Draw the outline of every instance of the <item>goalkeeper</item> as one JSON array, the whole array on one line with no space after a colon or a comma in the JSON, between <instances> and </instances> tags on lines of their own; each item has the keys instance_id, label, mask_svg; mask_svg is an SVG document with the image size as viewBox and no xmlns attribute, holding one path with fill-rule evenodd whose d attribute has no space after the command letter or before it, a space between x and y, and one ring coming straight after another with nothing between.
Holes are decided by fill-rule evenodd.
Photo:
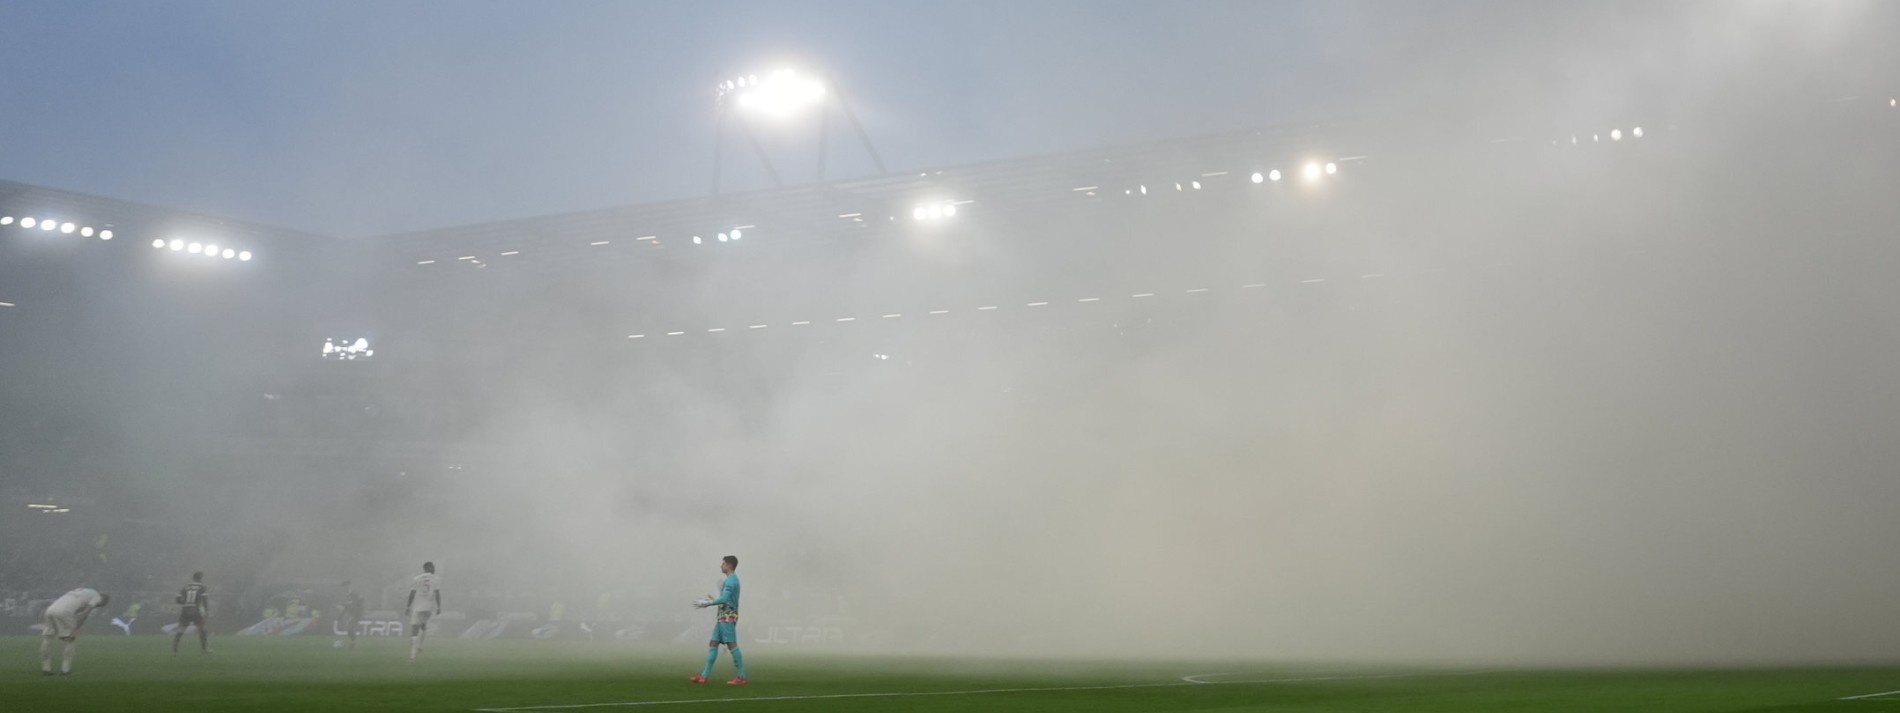
<instances>
[{"instance_id":1,"label":"goalkeeper","mask_svg":"<svg viewBox=\"0 0 1900 713\"><path fill-rule=\"evenodd\" d=\"M717 607L717 618L710 641L705 664L700 674L689 679L692 683L705 683L718 657L718 649L721 644L726 645L730 651L736 674L735 678L728 681L728 685L744 685L747 681L744 662L736 634L736 625L739 616L740 582L735 572L738 562L735 556L728 555L722 559L720 570L725 576L720 593L716 598L694 601L695 608Z\"/></svg>"}]
</instances>

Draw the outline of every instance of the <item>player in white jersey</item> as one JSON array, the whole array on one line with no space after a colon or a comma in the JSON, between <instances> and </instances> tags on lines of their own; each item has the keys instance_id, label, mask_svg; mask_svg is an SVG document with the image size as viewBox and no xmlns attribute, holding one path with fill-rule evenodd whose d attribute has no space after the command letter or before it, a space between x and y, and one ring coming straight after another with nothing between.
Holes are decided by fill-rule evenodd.
<instances>
[{"instance_id":1,"label":"player in white jersey","mask_svg":"<svg viewBox=\"0 0 1900 713\"><path fill-rule=\"evenodd\" d=\"M43 675L54 675L51 662L51 642L56 638L65 642L61 675L70 675L76 651L76 634L92 612L107 605L110 600L110 596L88 588L83 587L72 590L55 600L45 611L44 629L40 649Z\"/></svg>"},{"instance_id":2,"label":"player in white jersey","mask_svg":"<svg viewBox=\"0 0 1900 713\"><path fill-rule=\"evenodd\" d=\"M415 660L422 649L423 642L426 637L427 626L432 616L441 614L441 598L440 585L433 562L424 562L423 573L416 576L408 600L407 609L410 615L411 638L412 644L410 660Z\"/></svg>"}]
</instances>

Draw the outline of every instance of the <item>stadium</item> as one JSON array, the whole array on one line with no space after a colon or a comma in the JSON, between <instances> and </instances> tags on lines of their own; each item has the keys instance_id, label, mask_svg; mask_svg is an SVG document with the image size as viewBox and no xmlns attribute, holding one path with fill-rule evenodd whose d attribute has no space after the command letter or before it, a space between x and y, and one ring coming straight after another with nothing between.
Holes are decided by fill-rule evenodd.
<instances>
[{"instance_id":1,"label":"stadium","mask_svg":"<svg viewBox=\"0 0 1900 713\"><path fill-rule=\"evenodd\" d=\"M5 710L766 710L1816 711L1900 707L1894 447L1900 207L1900 78L1876 66L1851 78L1730 86L1686 102L1606 103L1553 118L1501 104L1246 128L938 165L887 164L836 74L809 98L819 128L816 170L779 152L809 142L740 118L748 75L720 81L711 192L598 208L349 237L9 179L0 189L0 616ZM709 628L737 608L737 576L754 584L733 647L717 653L718 684L745 649L744 686L694 687ZM80 607L76 654L47 632L78 588L110 598ZM196 571L210 603L187 598Z\"/></svg>"}]
</instances>

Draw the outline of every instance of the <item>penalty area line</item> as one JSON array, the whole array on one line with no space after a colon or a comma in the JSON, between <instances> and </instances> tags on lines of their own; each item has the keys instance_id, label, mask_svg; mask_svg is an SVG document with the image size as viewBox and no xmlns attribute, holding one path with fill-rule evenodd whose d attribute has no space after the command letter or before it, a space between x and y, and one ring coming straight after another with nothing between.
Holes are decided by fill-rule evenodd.
<instances>
[{"instance_id":1,"label":"penalty area line","mask_svg":"<svg viewBox=\"0 0 1900 713\"><path fill-rule=\"evenodd\" d=\"M1877 698L1900 694L1900 690L1893 690L1884 692L1842 697L1836 700L1859 700Z\"/></svg>"},{"instance_id":2,"label":"penalty area line","mask_svg":"<svg viewBox=\"0 0 1900 713\"><path fill-rule=\"evenodd\" d=\"M1399 674L1351 675L1221 681L1198 680L1217 676L1240 675L1247 672L1228 672L1184 676L1180 680L1167 682L1086 686L1010 688L914 692L887 692L778 696L735 697L700 699L680 699L484 708L473 709L478 713L513 713L527 711L553 711L598 708L765 701L788 701L942 696L1040 692L1062 692L1218 685L1259 684L1401 678L1431 674L1404 673Z\"/></svg>"}]
</instances>

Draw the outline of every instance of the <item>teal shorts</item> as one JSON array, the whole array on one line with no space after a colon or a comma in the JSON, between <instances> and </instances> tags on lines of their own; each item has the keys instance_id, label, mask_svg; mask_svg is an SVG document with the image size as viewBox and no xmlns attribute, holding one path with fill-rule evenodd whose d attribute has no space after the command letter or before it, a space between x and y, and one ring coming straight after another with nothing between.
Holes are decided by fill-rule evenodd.
<instances>
[{"instance_id":1,"label":"teal shorts","mask_svg":"<svg viewBox=\"0 0 1900 713\"><path fill-rule=\"evenodd\" d=\"M711 638L709 643L713 645L724 644L731 644L736 645L738 642L736 632L736 622L717 622L714 627Z\"/></svg>"}]
</instances>

